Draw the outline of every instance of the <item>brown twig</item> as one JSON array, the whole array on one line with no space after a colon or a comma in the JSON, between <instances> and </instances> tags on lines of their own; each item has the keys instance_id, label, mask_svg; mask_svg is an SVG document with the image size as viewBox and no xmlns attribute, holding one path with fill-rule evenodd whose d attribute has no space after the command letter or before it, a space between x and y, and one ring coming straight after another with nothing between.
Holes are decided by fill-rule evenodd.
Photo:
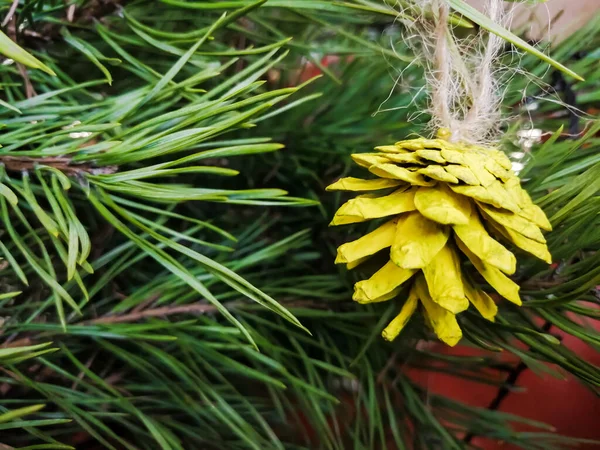
<instances>
[{"instance_id":1,"label":"brown twig","mask_svg":"<svg viewBox=\"0 0 600 450\"><path fill-rule=\"evenodd\" d=\"M25 86L25 90L26 98L29 99L35 97L37 94L30 80L28 75L27 70L23 64L19 63L16 63L17 67L20 74L23 79Z\"/></svg>"},{"instance_id":2,"label":"brown twig","mask_svg":"<svg viewBox=\"0 0 600 450\"><path fill-rule=\"evenodd\" d=\"M102 317L88 321L81 322L77 325L107 324L112 323L134 322L144 318L157 317L162 317L177 314L203 314L217 311L216 307L210 304L206 304L194 303L196 304L173 306L168 306L120 315L114 315Z\"/></svg>"},{"instance_id":3,"label":"brown twig","mask_svg":"<svg viewBox=\"0 0 600 450\"><path fill-rule=\"evenodd\" d=\"M388 372L394 364L395 364L398 357L398 352L393 352L389 358L388 359L386 363L379 373L377 377L377 383L379 384L383 383L384 380L387 375Z\"/></svg>"},{"instance_id":4,"label":"brown twig","mask_svg":"<svg viewBox=\"0 0 600 450\"><path fill-rule=\"evenodd\" d=\"M4 343L0 344L0 348L8 348L32 345L32 341L29 337L25 337L18 340L14 340L10 341L6 340Z\"/></svg>"},{"instance_id":5,"label":"brown twig","mask_svg":"<svg viewBox=\"0 0 600 450\"><path fill-rule=\"evenodd\" d=\"M71 158L59 157L43 157L37 158L13 156L4 155L0 155L0 163L3 164L7 171L19 172L33 170L36 165L45 165L53 167L61 171L66 175L76 175L84 172L96 174L101 172L107 174L114 173L118 168L110 166L100 168L87 164L73 164Z\"/></svg>"},{"instance_id":6,"label":"brown twig","mask_svg":"<svg viewBox=\"0 0 600 450\"><path fill-rule=\"evenodd\" d=\"M161 292L158 292L152 295L151 295L146 299L137 305L131 312L132 313L136 313L141 312L146 309L149 308L159 300L161 296Z\"/></svg>"},{"instance_id":7,"label":"brown twig","mask_svg":"<svg viewBox=\"0 0 600 450\"><path fill-rule=\"evenodd\" d=\"M195 303L187 305L168 306L144 310L121 315L111 315L77 323L76 325L87 325L116 323L133 322L146 318L157 317L164 317L177 314L203 314L215 312L218 310L216 306L205 303ZM287 303L281 303L290 309L290 307L323 309L327 306L317 304L312 301L292 301ZM237 308L250 305L246 303L236 301L226 304L227 309Z\"/></svg>"},{"instance_id":8,"label":"brown twig","mask_svg":"<svg viewBox=\"0 0 600 450\"><path fill-rule=\"evenodd\" d=\"M10 8L7 14L1 24L2 27L4 27L10 22L14 15L17 9L20 0L13 0Z\"/></svg>"},{"instance_id":9,"label":"brown twig","mask_svg":"<svg viewBox=\"0 0 600 450\"><path fill-rule=\"evenodd\" d=\"M3 383L0 387L0 393L4 398L6 395L12 387L12 384L8 383ZM10 378L17 380L20 380L20 377L19 377L13 372L9 370L4 367L0 366L0 372L7 374Z\"/></svg>"},{"instance_id":10,"label":"brown twig","mask_svg":"<svg viewBox=\"0 0 600 450\"><path fill-rule=\"evenodd\" d=\"M81 370L78 375L76 380L72 383L71 390L76 390L77 387L79 383L85 376L85 371ZM92 356L86 361L85 366L89 370L98 353L97 351L92 354Z\"/></svg>"},{"instance_id":11,"label":"brown twig","mask_svg":"<svg viewBox=\"0 0 600 450\"><path fill-rule=\"evenodd\" d=\"M23 64L16 62L16 66L24 82L25 86L26 96L28 99L33 97L37 95L30 80L28 75L27 70ZM17 43L17 18L13 11L12 16L9 10L9 15L5 18L5 22L10 24L7 29L7 33L11 40Z\"/></svg>"}]
</instances>

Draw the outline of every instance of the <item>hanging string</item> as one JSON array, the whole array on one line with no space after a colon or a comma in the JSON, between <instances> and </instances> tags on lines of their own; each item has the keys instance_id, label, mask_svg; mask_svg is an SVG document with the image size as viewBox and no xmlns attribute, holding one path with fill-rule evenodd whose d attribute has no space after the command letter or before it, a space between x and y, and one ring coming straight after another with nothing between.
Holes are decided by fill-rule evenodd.
<instances>
[{"instance_id":1,"label":"hanging string","mask_svg":"<svg viewBox=\"0 0 600 450\"><path fill-rule=\"evenodd\" d=\"M498 56L503 47L503 40L494 34L481 31L466 37L457 37L449 22L450 8L447 0L425 0L423 7L432 11L428 18L424 15L411 26L416 29L422 52L426 60L427 75L431 94L430 112L432 116L432 125L437 129L448 129L450 140L484 145L494 142L499 133L501 92L497 79L498 72L497 61ZM485 13L493 21L503 27L509 26L510 13L505 11L502 0L486 0Z\"/></svg>"}]
</instances>

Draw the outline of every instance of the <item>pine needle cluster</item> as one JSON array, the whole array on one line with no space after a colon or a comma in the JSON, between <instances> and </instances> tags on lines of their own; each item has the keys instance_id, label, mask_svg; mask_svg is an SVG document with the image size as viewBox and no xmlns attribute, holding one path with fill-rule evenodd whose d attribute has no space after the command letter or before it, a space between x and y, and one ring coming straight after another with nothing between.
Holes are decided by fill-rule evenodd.
<instances>
[{"instance_id":1,"label":"pine needle cluster","mask_svg":"<svg viewBox=\"0 0 600 450\"><path fill-rule=\"evenodd\" d=\"M561 377L564 370L595 390L600 384L600 370L561 344L555 333L559 329L597 348L600 337L586 321L598 319L599 174L599 124L591 119L600 100L597 20L551 51L553 57L585 78L576 82L528 53L521 64L539 83L517 76L511 82L504 106L516 116L503 147L519 166L523 186L548 215L554 229L546 238L555 266L524 256L512 280L521 287L522 307L500 303L494 323L467 309L458 318L464 345L479 348L481 357L453 357L421 345L433 336L417 317L391 345L379 336L409 294L398 290L396 300L364 306L351 302L353 282L370 277L382 265L378 254L351 272L334 266L335 248L365 232L349 225L346 235L326 227L343 199L324 188L341 177L355 175L350 153L412 136L428 118L415 116L426 99L418 93L422 72L402 43L402 26L393 7L364 1L201 1L25 0L1 5L0 125L0 449L282 449L467 448L470 435L486 437L527 449L573 448L574 440L552 434L550 426L429 393L407 368L439 371L501 388L511 370L497 355L511 352L532 370ZM527 146L515 137L531 126L543 131L545 142ZM536 433L516 433L512 427L519 422L537 428ZM544 99L559 95L570 107ZM469 19L451 16L459 27ZM314 68L324 76L315 81Z\"/></svg>"}]
</instances>

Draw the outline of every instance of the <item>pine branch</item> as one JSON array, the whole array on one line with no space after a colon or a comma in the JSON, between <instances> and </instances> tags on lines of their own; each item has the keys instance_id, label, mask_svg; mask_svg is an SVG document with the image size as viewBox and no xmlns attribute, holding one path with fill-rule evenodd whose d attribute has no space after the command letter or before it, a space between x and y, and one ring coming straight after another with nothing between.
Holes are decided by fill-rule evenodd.
<instances>
[{"instance_id":1,"label":"pine branch","mask_svg":"<svg viewBox=\"0 0 600 450\"><path fill-rule=\"evenodd\" d=\"M0 155L0 162L8 172L16 172L20 173L24 171L33 171L39 165L49 166L63 173L68 176L77 176L85 173L94 174L110 174L114 173L119 169L115 166L106 166L101 168L97 168L88 163L78 164L74 164L72 159L63 157L36 157L38 158L23 156L24 157L5 155Z\"/></svg>"},{"instance_id":2,"label":"pine branch","mask_svg":"<svg viewBox=\"0 0 600 450\"><path fill-rule=\"evenodd\" d=\"M575 442L550 433L551 427L527 419L469 406L430 392L409 376L409 368L442 372L502 389L503 383L489 373L507 369L489 351L480 357L456 357L415 349L415 343L432 338L423 323L412 321L403 337L391 346L378 339L383 324L400 306L395 301L366 307L350 302L352 275L334 268L332 249L352 237L327 232L327 223L341 198L324 192L324 185L350 172L349 154L420 131L423 104L421 68L403 62L412 58L402 42L402 26L389 9L352 1L353 8L330 2L247 2L197 47L230 2L131 2L116 15L110 2L86 2L76 10L57 0L19 4L18 17L27 21L21 33L58 77L32 70L26 73L38 95L28 98L16 67L0 65L3 108L0 157L4 162L1 218L6 230L1 238L0 292L22 293L0 298L3 335L11 338L0 381L8 389L0 402L0 414L43 403L47 407L26 420L74 420L43 427L16 425L1 441L16 448L43 443L131 449L231 448L236 449L332 448L463 448L466 434L504 440L508 446L533 449L573 448ZM590 125L574 143L557 136L548 146L536 145L522 160L529 191L557 221L549 242L559 266L548 270L529 261L518 275L526 301L525 309L505 307L495 325L466 315L464 324L471 345L514 352L530 367L542 370L556 362L591 386L600 384L598 368L561 346L534 322L540 317L596 346L599 335L567 317L567 312L597 318L598 236L597 170L598 131ZM588 81L571 85L581 109L597 106L600 81L592 58L576 60L575 53L598 48L597 22L552 52L561 63L575 66ZM542 102L527 114L546 136L570 116L559 104ZM526 113L516 101L527 87L532 99L547 95L523 77L513 78L507 102L516 115ZM524 57L525 69L541 76L547 69L534 58ZM326 75L297 93L312 67ZM281 306L311 331L312 336L290 325ZM512 431L515 423L525 423L540 431L533 436ZM321 201L317 208L280 208L313 204L305 198ZM192 5L211 8L199 14L186 8ZM387 101L396 74L404 75ZM287 144L282 152L269 138ZM24 349L41 341L46 347ZM249 345L248 334L261 351Z\"/></svg>"}]
</instances>

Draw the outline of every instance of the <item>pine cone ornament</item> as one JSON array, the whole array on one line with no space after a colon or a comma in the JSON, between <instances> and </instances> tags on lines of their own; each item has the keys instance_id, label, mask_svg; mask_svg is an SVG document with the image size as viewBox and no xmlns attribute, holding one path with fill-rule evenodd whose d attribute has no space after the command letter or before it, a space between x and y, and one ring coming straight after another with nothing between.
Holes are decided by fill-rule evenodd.
<instances>
[{"instance_id":1,"label":"pine cone ornament","mask_svg":"<svg viewBox=\"0 0 600 450\"><path fill-rule=\"evenodd\" d=\"M551 257L541 230L551 231L551 226L544 213L521 187L519 178L513 173L509 159L499 150L461 143L452 143L442 138L448 132L441 129L437 139L414 139L376 148L377 152L351 155L354 161L379 178L372 179L344 178L328 186L327 190L369 192L346 202L336 213L330 225L342 225L384 218L390 219L370 233L355 241L344 244L338 248L336 262L352 269L382 250L389 248L390 260L370 278L356 283L353 299L360 303L382 302L394 298L406 282L412 282L409 295L399 314L383 331L383 337L391 341L397 336L420 304L426 321L442 341L451 346L456 345L463 335L455 316L472 304L484 318L493 321L498 307L487 293L474 287L468 276L460 268L467 259L499 295L520 306L519 286L509 278L516 271L516 258L499 240L513 245L549 263Z\"/></svg>"}]
</instances>

